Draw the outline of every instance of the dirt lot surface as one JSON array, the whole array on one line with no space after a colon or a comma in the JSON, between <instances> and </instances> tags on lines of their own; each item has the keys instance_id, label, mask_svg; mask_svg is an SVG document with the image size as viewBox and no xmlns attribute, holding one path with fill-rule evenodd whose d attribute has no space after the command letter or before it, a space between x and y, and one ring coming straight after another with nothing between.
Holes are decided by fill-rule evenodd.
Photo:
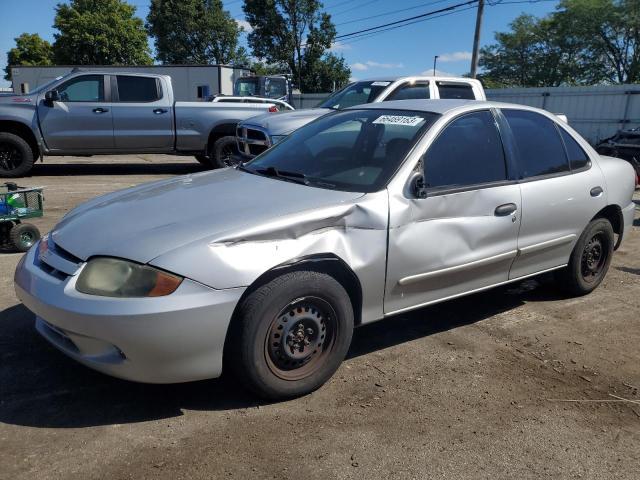
<instances>
[{"instance_id":1,"label":"dirt lot surface","mask_svg":"<svg viewBox=\"0 0 640 480\"><path fill-rule=\"evenodd\" d=\"M276 404L260 403L237 387L233 378L170 386L151 386L120 381L92 371L64 357L35 333L32 314L17 302L12 285L13 272L20 256L0 253L0 479L179 478L210 479L234 478L321 479L439 479L640 478L640 198L637 194L639 209L634 230L615 256L605 283L587 298L564 298L543 282L529 281L392 318L357 330L348 358L328 385L308 397ZM36 223L46 232L73 206L98 194L155 179L201 170L193 159L161 156L50 159L19 183L46 187L46 216Z\"/></svg>"}]
</instances>

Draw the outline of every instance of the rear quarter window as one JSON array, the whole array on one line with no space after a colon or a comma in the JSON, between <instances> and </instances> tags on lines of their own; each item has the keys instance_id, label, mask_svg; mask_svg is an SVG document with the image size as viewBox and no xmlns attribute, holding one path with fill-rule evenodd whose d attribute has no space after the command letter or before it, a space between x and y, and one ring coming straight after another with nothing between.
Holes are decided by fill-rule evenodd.
<instances>
[{"instance_id":1,"label":"rear quarter window","mask_svg":"<svg viewBox=\"0 0 640 480\"><path fill-rule=\"evenodd\" d=\"M573 170L584 168L590 165L590 160L587 154L572 136L567 132L563 128L559 127L560 132L564 143L571 168Z\"/></svg>"}]
</instances>

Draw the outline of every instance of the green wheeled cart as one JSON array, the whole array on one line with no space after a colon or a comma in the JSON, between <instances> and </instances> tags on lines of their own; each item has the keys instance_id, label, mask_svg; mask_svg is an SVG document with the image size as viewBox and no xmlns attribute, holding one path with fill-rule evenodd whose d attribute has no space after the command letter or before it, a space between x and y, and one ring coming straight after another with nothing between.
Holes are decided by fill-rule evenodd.
<instances>
[{"instance_id":1,"label":"green wheeled cart","mask_svg":"<svg viewBox=\"0 0 640 480\"><path fill-rule=\"evenodd\" d=\"M24 219L39 217L43 216L43 199L42 188L26 188L20 187L14 183L6 183L0 186L0 242L5 246L12 246L20 252L25 252L38 241L41 235L38 229L32 224L23 222Z\"/></svg>"}]
</instances>

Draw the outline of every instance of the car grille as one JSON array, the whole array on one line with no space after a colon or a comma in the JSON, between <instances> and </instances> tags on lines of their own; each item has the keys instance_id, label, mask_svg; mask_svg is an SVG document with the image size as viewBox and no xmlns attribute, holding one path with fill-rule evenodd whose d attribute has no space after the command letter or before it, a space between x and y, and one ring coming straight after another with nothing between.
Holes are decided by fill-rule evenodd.
<instances>
[{"instance_id":1,"label":"car grille","mask_svg":"<svg viewBox=\"0 0 640 480\"><path fill-rule=\"evenodd\" d=\"M55 277L62 280L76 273L80 267L83 261L55 244L51 237L47 237L47 249L40 248L36 257L36 263L42 270Z\"/></svg>"},{"instance_id":2,"label":"car grille","mask_svg":"<svg viewBox=\"0 0 640 480\"><path fill-rule=\"evenodd\" d=\"M236 136L239 150L241 154L252 157L262 153L272 145L266 132L256 128L239 126L236 131Z\"/></svg>"}]
</instances>

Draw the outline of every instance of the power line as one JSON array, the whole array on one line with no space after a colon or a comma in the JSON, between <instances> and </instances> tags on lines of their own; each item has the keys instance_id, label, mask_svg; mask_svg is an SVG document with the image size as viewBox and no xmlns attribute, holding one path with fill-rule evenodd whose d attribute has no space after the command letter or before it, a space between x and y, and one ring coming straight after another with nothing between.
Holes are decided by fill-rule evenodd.
<instances>
[{"instance_id":1,"label":"power line","mask_svg":"<svg viewBox=\"0 0 640 480\"><path fill-rule=\"evenodd\" d=\"M332 13L331 14L333 17L341 15L359 8L362 8L373 3L377 2L379 0L369 0L364 3L363 4L354 6L344 10L338 12Z\"/></svg>"},{"instance_id":2,"label":"power line","mask_svg":"<svg viewBox=\"0 0 640 480\"><path fill-rule=\"evenodd\" d=\"M371 19L395 14L428 6L435 4L444 2L449 0L437 0L415 6L383 13L366 17L360 18L339 23L335 24L337 26L349 24Z\"/></svg>"},{"instance_id":3,"label":"power line","mask_svg":"<svg viewBox=\"0 0 640 480\"><path fill-rule=\"evenodd\" d=\"M335 39L340 39L383 28L400 24L414 20L431 16L440 13L453 10L457 8L473 4L478 2L478 0L469 0L466 2L460 3L445 7L418 15L376 26L349 33L336 36Z\"/></svg>"}]
</instances>

